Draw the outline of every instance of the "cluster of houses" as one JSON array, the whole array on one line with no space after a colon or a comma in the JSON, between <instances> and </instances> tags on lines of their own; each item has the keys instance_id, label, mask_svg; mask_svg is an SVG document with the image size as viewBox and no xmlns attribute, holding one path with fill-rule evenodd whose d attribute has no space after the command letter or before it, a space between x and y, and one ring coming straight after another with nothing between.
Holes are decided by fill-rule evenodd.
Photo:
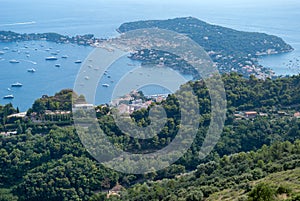
<instances>
[{"instance_id":1,"label":"cluster of houses","mask_svg":"<svg viewBox=\"0 0 300 201\"><path fill-rule=\"evenodd\" d=\"M138 99L134 98L137 97L138 93L137 91L133 91L133 92L111 102L111 106L117 108L120 114L131 114L135 111L142 109L146 109L153 103L159 103L163 101L164 100L166 100L167 96L166 94L154 95L144 97L147 99L137 98Z\"/></svg>"},{"instance_id":2,"label":"cluster of houses","mask_svg":"<svg viewBox=\"0 0 300 201\"><path fill-rule=\"evenodd\" d=\"M242 111L239 111L235 112L234 116L236 120L247 119L253 119L259 116L261 117L265 117L269 116L269 114L260 112L252 111L248 111L240 112ZM292 115L287 113L288 112L282 111L278 111L278 112L274 114L274 113L271 115L275 115L283 117L284 116L288 116L296 118L300 118L300 112L297 112Z\"/></svg>"}]
</instances>

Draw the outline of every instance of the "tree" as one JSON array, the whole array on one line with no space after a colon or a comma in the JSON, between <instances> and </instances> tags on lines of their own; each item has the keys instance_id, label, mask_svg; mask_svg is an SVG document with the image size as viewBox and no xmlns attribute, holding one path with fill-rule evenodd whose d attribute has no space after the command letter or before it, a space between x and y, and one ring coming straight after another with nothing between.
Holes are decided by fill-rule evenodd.
<instances>
[{"instance_id":1,"label":"tree","mask_svg":"<svg viewBox=\"0 0 300 201\"><path fill-rule=\"evenodd\" d=\"M249 198L248 201L275 201L276 196L275 191L275 190L271 188L268 184L263 183L259 183L249 194Z\"/></svg>"}]
</instances>

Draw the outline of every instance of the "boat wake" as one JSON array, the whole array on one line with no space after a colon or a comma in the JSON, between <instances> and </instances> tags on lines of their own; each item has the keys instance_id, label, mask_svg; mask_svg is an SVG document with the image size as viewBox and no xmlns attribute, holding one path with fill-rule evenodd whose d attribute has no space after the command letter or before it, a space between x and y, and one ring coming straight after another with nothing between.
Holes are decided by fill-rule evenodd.
<instances>
[{"instance_id":1,"label":"boat wake","mask_svg":"<svg viewBox=\"0 0 300 201\"><path fill-rule=\"evenodd\" d=\"M21 22L6 24L0 24L0 26L14 26L23 25L27 25L36 24L36 22L34 21L29 21L27 22Z\"/></svg>"},{"instance_id":2,"label":"boat wake","mask_svg":"<svg viewBox=\"0 0 300 201\"><path fill-rule=\"evenodd\" d=\"M38 63L33 61L27 60L19 60L22 61L26 62L36 65Z\"/></svg>"}]
</instances>

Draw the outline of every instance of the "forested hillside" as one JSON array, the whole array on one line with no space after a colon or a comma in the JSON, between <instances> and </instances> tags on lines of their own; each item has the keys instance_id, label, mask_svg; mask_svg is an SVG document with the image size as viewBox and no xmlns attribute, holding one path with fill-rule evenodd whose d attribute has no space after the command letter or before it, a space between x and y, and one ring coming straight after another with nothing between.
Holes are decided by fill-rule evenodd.
<instances>
[{"instance_id":1,"label":"forested hillside","mask_svg":"<svg viewBox=\"0 0 300 201\"><path fill-rule=\"evenodd\" d=\"M203 81L188 82L194 89L200 103L201 118L197 136L189 151L170 167L160 171L143 175L125 175L105 168L89 155L81 143L75 129L72 125L72 114L63 121L57 112L65 112L70 111L72 91L66 90L49 97L45 96L35 102L25 118L8 117L18 112L12 105L0 106L1 129L8 132L17 129L17 134L0 134L0 200L104 200L108 190L120 183L125 189L120 193L122 197L114 196L109 200L119 199L128 200L200 200L214 196L223 196L228 189L236 189L244 199L250 199L248 192L254 192L258 180L272 177L272 174L299 169L299 154L300 120L297 115L300 110L300 76L263 81L253 77L246 79L237 74L229 74L222 77L225 85L228 104L227 119L220 139L211 154L204 159L199 158L199 152L210 121L210 102L209 93ZM163 130L150 140L136 140L122 133L116 125L110 113L110 108L105 105L95 107L99 124L114 145L131 152L140 152L155 151L169 144L176 135L180 123L179 106L175 95L171 95L160 104L165 108L168 118ZM137 110L130 116L140 125L149 125L148 109ZM296 200L296 196L300 189L297 182L283 184L285 189L289 190L288 198ZM281 185L273 184L267 187L271 189L273 198L284 193L274 193ZM244 115L249 111L255 112L255 116ZM299 171L295 171L292 177L299 177ZM58 118L48 118L53 113ZM36 116L32 117L35 112Z\"/></svg>"}]
</instances>

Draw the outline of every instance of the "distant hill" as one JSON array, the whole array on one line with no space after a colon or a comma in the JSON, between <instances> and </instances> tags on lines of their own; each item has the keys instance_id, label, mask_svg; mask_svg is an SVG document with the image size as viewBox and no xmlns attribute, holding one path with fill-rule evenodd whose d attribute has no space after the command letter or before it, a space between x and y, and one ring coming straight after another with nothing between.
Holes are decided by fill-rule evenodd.
<instances>
[{"instance_id":1,"label":"distant hill","mask_svg":"<svg viewBox=\"0 0 300 201\"><path fill-rule=\"evenodd\" d=\"M121 33L127 32L133 30L147 28L157 28L171 30L188 36L204 48L218 65L219 70L224 73L234 71L238 72L246 76L246 77L252 74L262 77L271 77L272 73L258 64L257 57L261 55L277 54L292 51L293 49L290 45L286 43L279 37L262 33L248 32L240 31L216 25L212 25L198 19L191 17L187 17L183 18L179 18L164 20L154 20L131 22L122 24L117 30Z\"/></svg>"},{"instance_id":2,"label":"distant hill","mask_svg":"<svg viewBox=\"0 0 300 201\"><path fill-rule=\"evenodd\" d=\"M191 17L184 18L179 18L164 20L155 20L131 22L122 24L117 30L122 33L137 29L150 28L156 28L165 29L173 31L180 33L185 34L191 38L204 48L207 51L211 51L222 52L226 54L234 54L243 56L247 56L249 54L254 55L259 54L263 54L268 52L268 50L273 50L273 53L278 53L287 52L293 50L291 46L287 44L279 37L262 33L249 32L239 31L232 29L216 25L212 25L198 19Z\"/></svg>"}]
</instances>

